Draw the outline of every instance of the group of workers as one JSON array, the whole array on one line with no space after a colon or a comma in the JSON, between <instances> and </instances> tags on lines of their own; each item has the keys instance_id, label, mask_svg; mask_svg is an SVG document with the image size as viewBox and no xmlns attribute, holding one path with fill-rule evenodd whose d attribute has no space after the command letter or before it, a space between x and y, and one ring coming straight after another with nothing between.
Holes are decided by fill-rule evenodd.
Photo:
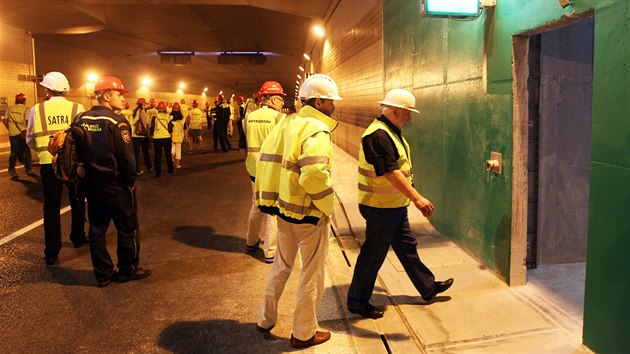
<instances>
[{"instance_id":1,"label":"group of workers","mask_svg":"<svg viewBox=\"0 0 630 354\"><path fill-rule=\"evenodd\" d=\"M192 150L192 143L198 143L201 152L204 148L201 127L203 112L195 100L190 111L183 100L172 105L170 112L166 103L138 98L134 110L130 110L124 98L126 91L118 77L105 77L94 86L98 104L87 111L79 104L66 100L63 95L70 88L67 79L59 71L45 74L41 83L50 99L27 110L24 97L16 97L16 105L6 114L15 126L9 129L11 137L10 171L15 171L15 160L21 156L29 173L33 173L23 154L26 143L38 153L44 192L45 263L49 265L57 264L61 243L59 212L63 182L57 178L51 166L53 156L47 151L48 136L75 123L84 131L76 149L86 172L77 189L69 187L73 214L71 240L76 248L89 242L94 273L99 287L108 286L111 281L123 282L145 278L151 274L150 270L139 267L139 248L135 181L140 172L139 151L143 151L146 170L154 169L157 177L161 174L161 151L166 153L168 173L180 167L181 145L186 137ZM302 84L298 94L303 107L295 114L282 114L286 94L279 82L267 81L262 85L255 101L237 97L239 121L239 147L244 154L246 171L250 175L253 196L248 223L246 251L253 253L262 247L266 263L272 263L258 315L257 328L267 340L278 319L278 304L299 252L302 261L290 344L297 349L322 344L331 338L331 332L318 330L317 314L324 292L324 275L334 194L331 178L331 164L333 147L331 134L338 122L332 118L336 101L341 100L336 83L328 75L312 74ZM392 89L380 100L381 114L365 131L360 144L358 178L359 209L366 222L365 240L361 247L348 293L347 306L349 311L368 318L381 318L384 312L369 303L377 276L391 245L412 282L425 301L430 301L453 285L453 278L439 282L417 254L417 242L410 229L407 210L411 203L426 216L431 216L435 206L414 188L414 177L409 146L401 131L411 119L411 112L418 113L413 94L403 89ZM212 108L207 106L205 112L212 125L215 149L230 150L230 106L221 94ZM106 248L105 233L112 219L118 233L117 270ZM83 232L83 204L78 194L86 195L88 202L89 234ZM153 141L155 159L152 164L148 156L149 136Z\"/></svg>"}]
</instances>

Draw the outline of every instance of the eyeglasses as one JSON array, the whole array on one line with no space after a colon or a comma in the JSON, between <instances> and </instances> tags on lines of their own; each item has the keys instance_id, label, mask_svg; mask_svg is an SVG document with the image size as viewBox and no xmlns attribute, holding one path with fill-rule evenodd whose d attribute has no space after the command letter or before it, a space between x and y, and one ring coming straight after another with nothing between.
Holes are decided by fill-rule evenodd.
<instances>
[{"instance_id":1,"label":"eyeglasses","mask_svg":"<svg viewBox=\"0 0 630 354\"><path fill-rule=\"evenodd\" d=\"M274 97L279 99L283 102L284 102L284 98L281 96L274 96Z\"/></svg>"}]
</instances>

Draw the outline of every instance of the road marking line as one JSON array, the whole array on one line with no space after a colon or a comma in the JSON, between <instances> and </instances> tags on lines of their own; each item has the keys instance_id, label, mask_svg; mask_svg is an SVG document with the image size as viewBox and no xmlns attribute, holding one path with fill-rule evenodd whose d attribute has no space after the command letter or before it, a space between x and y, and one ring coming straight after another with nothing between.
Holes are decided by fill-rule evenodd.
<instances>
[{"instance_id":1,"label":"road marking line","mask_svg":"<svg viewBox=\"0 0 630 354\"><path fill-rule=\"evenodd\" d=\"M27 226L0 240L0 246L1 246L7 243L16 238L21 236L27 232L43 224L43 218ZM67 212L71 210L71 206L66 206L66 207L60 210L60 215L62 215Z\"/></svg>"}]
</instances>

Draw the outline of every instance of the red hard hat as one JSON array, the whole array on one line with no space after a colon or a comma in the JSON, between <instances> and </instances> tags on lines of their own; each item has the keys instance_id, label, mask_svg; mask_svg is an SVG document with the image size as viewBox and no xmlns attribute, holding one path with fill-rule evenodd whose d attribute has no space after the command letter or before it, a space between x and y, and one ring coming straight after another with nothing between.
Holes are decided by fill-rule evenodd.
<instances>
[{"instance_id":1,"label":"red hard hat","mask_svg":"<svg viewBox=\"0 0 630 354\"><path fill-rule=\"evenodd\" d=\"M116 77L112 76L103 77L95 86L94 92L107 91L112 90L121 92L123 94L127 93L128 91L124 89L124 87L120 79Z\"/></svg>"},{"instance_id":2,"label":"red hard hat","mask_svg":"<svg viewBox=\"0 0 630 354\"><path fill-rule=\"evenodd\" d=\"M149 105L151 108L155 108L155 99L153 98L152 97L149 101Z\"/></svg>"},{"instance_id":3,"label":"red hard hat","mask_svg":"<svg viewBox=\"0 0 630 354\"><path fill-rule=\"evenodd\" d=\"M223 94L221 94L217 96L216 100L219 101L223 101L225 98Z\"/></svg>"},{"instance_id":4,"label":"red hard hat","mask_svg":"<svg viewBox=\"0 0 630 354\"><path fill-rule=\"evenodd\" d=\"M238 96L237 98L237 102L243 103L245 100L246 99L242 96Z\"/></svg>"},{"instance_id":5,"label":"red hard hat","mask_svg":"<svg viewBox=\"0 0 630 354\"><path fill-rule=\"evenodd\" d=\"M192 102L192 106L195 107L199 106L198 105L198 101L197 100L193 100Z\"/></svg>"},{"instance_id":6,"label":"red hard hat","mask_svg":"<svg viewBox=\"0 0 630 354\"><path fill-rule=\"evenodd\" d=\"M23 93L18 93L15 97L15 102L18 103L22 103L22 104L26 102L26 95Z\"/></svg>"},{"instance_id":7,"label":"red hard hat","mask_svg":"<svg viewBox=\"0 0 630 354\"><path fill-rule=\"evenodd\" d=\"M158 111L162 111L166 110L166 106L167 107L165 102L164 101L160 101L157 105L157 107Z\"/></svg>"},{"instance_id":8,"label":"red hard hat","mask_svg":"<svg viewBox=\"0 0 630 354\"><path fill-rule=\"evenodd\" d=\"M146 99L144 98L138 98L136 102L136 104L144 104L146 103Z\"/></svg>"},{"instance_id":9,"label":"red hard hat","mask_svg":"<svg viewBox=\"0 0 630 354\"><path fill-rule=\"evenodd\" d=\"M286 96L281 85L277 82L273 81L268 81L264 83L263 84L259 92L260 95L279 95Z\"/></svg>"},{"instance_id":10,"label":"red hard hat","mask_svg":"<svg viewBox=\"0 0 630 354\"><path fill-rule=\"evenodd\" d=\"M174 104L173 102L172 109L174 111L180 111L181 107L179 103L175 102Z\"/></svg>"}]
</instances>

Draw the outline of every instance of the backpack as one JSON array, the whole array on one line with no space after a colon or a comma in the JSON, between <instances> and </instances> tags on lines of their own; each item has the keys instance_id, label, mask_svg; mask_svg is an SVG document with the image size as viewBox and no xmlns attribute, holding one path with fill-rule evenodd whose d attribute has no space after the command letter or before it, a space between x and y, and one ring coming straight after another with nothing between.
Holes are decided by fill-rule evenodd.
<instances>
[{"instance_id":1,"label":"backpack","mask_svg":"<svg viewBox=\"0 0 630 354\"><path fill-rule=\"evenodd\" d=\"M78 160L77 149L85 134L82 127L77 124L73 124L67 129L56 132L50 139L48 146L48 151L53 155L52 166L56 176L63 181L73 183L78 182L85 174L83 163Z\"/></svg>"},{"instance_id":2,"label":"backpack","mask_svg":"<svg viewBox=\"0 0 630 354\"><path fill-rule=\"evenodd\" d=\"M138 119L135 124L135 134L139 136L146 136L147 134L147 132L141 118L138 118Z\"/></svg>"}]
</instances>

